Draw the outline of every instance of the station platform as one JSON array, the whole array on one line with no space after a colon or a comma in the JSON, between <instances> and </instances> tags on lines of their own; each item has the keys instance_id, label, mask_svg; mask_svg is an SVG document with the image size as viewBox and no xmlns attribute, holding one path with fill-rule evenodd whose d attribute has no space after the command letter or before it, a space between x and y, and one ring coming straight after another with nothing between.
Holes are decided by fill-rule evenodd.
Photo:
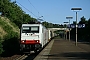
<instances>
[{"instance_id":1,"label":"station platform","mask_svg":"<svg viewBox=\"0 0 90 60\"><path fill-rule=\"evenodd\" d=\"M71 41L59 38L54 38L56 39L51 40L49 44L38 54L34 60L90 60L90 43L86 42L78 42L77 45L78 46L76 46L74 41Z\"/></svg>"}]
</instances>

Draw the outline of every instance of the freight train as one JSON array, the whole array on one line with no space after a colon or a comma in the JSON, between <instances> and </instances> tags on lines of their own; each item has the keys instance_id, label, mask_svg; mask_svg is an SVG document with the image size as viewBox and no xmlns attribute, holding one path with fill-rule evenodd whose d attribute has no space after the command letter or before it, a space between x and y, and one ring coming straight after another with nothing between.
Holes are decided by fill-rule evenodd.
<instances>
[{"instance_id":1,"label":"freight train","mask_svg":"<svg viewBox=\"0 0 90 60\"><path fill-rule=\"evenodd\" d=\"M20 32L20 39L21 37L20 42L20 49L21 51L25 51L25 50L37 52L37 51L42 49L51 39L52 38L54 37L54 33L53 33L49 30L45 28L47 27L45 27L41 24L22 24Z\"/></svg>"}]
</instances>

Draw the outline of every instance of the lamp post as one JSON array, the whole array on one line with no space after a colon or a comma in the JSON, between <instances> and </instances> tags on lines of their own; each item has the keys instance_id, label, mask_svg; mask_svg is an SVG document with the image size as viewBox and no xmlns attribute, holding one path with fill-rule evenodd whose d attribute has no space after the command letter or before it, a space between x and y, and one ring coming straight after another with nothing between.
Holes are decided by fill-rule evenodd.
<instances>
[{"instance_id":1,"label":"lamp post","mask_svg":"<svg viewBox=\"0 0 90 60\"><path fill-rule=\"evenodd\" d=\"M68 19L69 19L69 26L70 24L70 19L74 18L70 16L69 16L65 18ZM69 28L69 42L70 40L70 26Z\"/></svg>"},{"instance_id":2,"label":"lamp post","mask_svg":"<svg viewBox=\"0 0 90 60\"><path fill-rule=\"evenodd\" d=\"M66 26L66 41L67 39L67 24ZM70 22L64 22L65 24ZM65 39L65 34L64 37Z\"/></svg>"},{"instance_id":3,"label":"lamp post","mask_svg":"<svg viewBox=\"0 0 90 60\"><path fill-rule=\"evenodd\" d=\"M76 14L76 47L77 45L77 26L78 28L77 23L77 12L80 10L82 10L82 8L71 8L71 10L75 10Z\"/></svg>"}]
</instances>

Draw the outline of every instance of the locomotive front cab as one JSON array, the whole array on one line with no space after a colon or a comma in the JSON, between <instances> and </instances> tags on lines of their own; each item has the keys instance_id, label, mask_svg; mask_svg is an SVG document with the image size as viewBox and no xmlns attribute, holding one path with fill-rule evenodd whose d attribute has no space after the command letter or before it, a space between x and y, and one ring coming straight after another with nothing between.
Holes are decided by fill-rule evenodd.
<instances>
[{"instance_id":1,"label":"locomotive front cab","mask_svg":"<svg viewBox=\"0 0 90 60\"><path fill-rule=\"evenodd\" d=\"M35 26L23 25L21 29L21 40L20 44L21 42L20 48L21 46L21 50L25 50L23 49L28 50L26 49L30 50L34 50L34 51L39 49L41 47L39 35L40 30L39 32L39 26Z\"/></svg>"}]
</instances>

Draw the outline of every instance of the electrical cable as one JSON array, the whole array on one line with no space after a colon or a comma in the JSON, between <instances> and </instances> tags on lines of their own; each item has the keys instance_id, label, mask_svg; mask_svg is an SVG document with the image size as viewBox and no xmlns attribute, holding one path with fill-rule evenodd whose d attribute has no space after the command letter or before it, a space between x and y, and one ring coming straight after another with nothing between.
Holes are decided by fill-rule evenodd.
<instances>
[{"instance_id":1,"label":"electrical cable","mask_svg":"<svg viewBox=\"0 0 90 60\"><path fill-rule=\"evenodd\" d=\"M17 1L15 2L21 5L21 6L31 13L36 17L37 17L37 16L25 7L20 3Z\"/></svg>"},{"instance_id":2,"label":"electrical cable","mask_svg":"<svg viewBox=\"0 0 90 60\"><path fill-rule=\"evenodd\" d=\"M39 14L42 16L32 3L31 4L30 0L28 0L29 2L35 9L38 13ZM44 18L43 16L44 20L46 19ZM38 14L38 16L39 16L39 15Z\"/></svg>"}]
</instances>

